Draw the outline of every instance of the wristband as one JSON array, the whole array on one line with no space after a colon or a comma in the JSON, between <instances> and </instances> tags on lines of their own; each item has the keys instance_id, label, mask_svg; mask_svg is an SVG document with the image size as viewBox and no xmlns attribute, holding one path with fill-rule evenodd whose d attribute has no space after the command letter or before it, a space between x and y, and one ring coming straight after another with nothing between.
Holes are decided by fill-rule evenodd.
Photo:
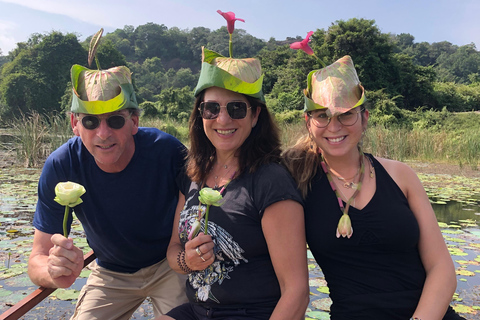
<instances>
[{"instance_id":1,"label":"wristband","mask_svg":"<svg viewBox=\"0 0 480 320\"><path fill-rule=\"evenodd\" d=\"M185 252L186 251L182 250L178 253L177 259L177 263L181 270L186 273L188 274L193 272L195 271L190 268L189 268L185 260Z\"/></svg>"}]
</instances>

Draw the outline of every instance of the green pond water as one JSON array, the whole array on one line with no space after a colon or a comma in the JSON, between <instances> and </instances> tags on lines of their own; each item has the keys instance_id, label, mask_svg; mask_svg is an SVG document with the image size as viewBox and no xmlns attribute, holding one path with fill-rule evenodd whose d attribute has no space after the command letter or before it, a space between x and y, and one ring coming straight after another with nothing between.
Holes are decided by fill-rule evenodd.
<instances>
[{"instance_id":1,"label":"green pond water","mask_svg":"<svg viewBox=\"0 0 480 320\"><path fill-rule=\"evenodd\" d=\"M458 284L452 306L467 319L480 319L480 227L477 221L480 216L480 179L469 179L439 174L440 175L419 175L431 199L436 216L456 267ZM0 170L0 314L32 292L36 289L26 274L26 264L32 243L33 229L31 224L35 208L37 183L40 169L4 168ZM58 290L20 319L69 319L73 311L79 291L86 281L89 271L85 270L72 287L65 290ZM309 262L311 301L305 319L329 319L328 312L331 303L328 297L328 288L321 271L309 253ZM81 247L85 252L89 251L81 226L77 224L72 229L72 235L77 246ZM153 313L148 299L134 314L133 319L153 319Z\"/></svg>"}]
</instances>

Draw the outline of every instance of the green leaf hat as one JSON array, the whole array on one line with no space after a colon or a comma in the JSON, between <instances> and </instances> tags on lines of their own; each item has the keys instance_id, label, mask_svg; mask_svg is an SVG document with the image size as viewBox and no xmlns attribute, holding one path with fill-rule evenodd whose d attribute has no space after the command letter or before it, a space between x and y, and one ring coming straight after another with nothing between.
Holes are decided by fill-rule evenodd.
<instances>
[{"instance_id":1,"label":"green leaf hat","mask_svg":"<svg viewBox=\"0 0 480 320\"><path fill-rule=\"evenodd\" d=\"M114 67L107 70L101 70L98 61L96 58L96 53L103 30L103 28L92 37L89 50L88 61L89 66L95 58L97 64L98 70L92 70L79 65L73 65L71 71L71 78L73 94L71 111L75 113L98 114L108 113L129 108L139 109L132 83L130 70L125 66Z\"/></svg>"},{"instance_id":2,"label":"green leaf hat","mask_svg":"<svg viewBox=\"0 0 480 320\"><path fill-rule=\"evenodd\" d=\"M307 89L304 90L305 100L305 112L321 109L328 109L326 113L330 116L337 114L344 113L365 103L366 99L364 89L360 82L352 60L350 56L346 55L333 63L321 69L311 71L308 76L307 81Z\"/></svg>"},{"instance_id":3,"label":"green leaf hat","mask_svg":"<svg viewBox=\"0 0 480 320\"><path fill-rule=\"evenodd\" d=\"M259 60L255 58L236 59L231 57L225 57L218 53L202 47L202 64L199 79L194 94L196 97L205 89L215 86L256 98L264 102L265 100L262 89L263 77ZM217 11L226 19L229 24L228 32L230 33L230 55L232 54L231 45L231 38L233 31L233 21L242 19L235 18L235 15L231 12L225 12Z\"/></svg>"},{"instance_id":4,"label":"green leaf hat","mask_svg":"<svg viewBox=\"0 0 480 320\"><path fill-rule=\"evenodd\" d=\"M124 66L114 67L107 70L91 70L79 65L74 65L71 70L71 76L73 88L73 95L71 111L76 113L101 114L112 112L128 108L139 108L137 103L133 86L131 83L131 74L129 69Z\"/></svg>"}]
</instances>

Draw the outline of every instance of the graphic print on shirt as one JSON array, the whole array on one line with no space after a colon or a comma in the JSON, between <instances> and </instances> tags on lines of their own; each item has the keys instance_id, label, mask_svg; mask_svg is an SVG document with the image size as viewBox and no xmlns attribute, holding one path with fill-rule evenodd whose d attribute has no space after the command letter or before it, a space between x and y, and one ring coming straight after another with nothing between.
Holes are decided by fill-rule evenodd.
<instances>
[{"instance_id":1,"label":"graphic print on shirt","mask_svg":"<svg viewBox=\"0 0 480 320\"><path fill-rule=\"evenodd\" d=\"M205 270L195 271L189 274L189 281L191 285L196 291L196 295L197 301L206 301L210 299L220 304L220 302L211 292L211 287L215 282L221 285L223 281L230 278L229 273L234 271L235 266L239 265L242 261L248 264L248 260L241 254L245 252L228 232L220 226L209 219L208 226L208 232L212 237L214 244L215 261L209 266ZM180 242L184 243L188 241L187 237L190 230L198 215L199 205L191 202L198 203L198 201L192 201L192 199L198 199L198 191L194 195L186 199L185 206L180 214L179 229ZM200 231L204 233L205 227L203 218L201 224ZM201 205L202 214L206 209L206 205Z\"/></svg>"}]
</instances>

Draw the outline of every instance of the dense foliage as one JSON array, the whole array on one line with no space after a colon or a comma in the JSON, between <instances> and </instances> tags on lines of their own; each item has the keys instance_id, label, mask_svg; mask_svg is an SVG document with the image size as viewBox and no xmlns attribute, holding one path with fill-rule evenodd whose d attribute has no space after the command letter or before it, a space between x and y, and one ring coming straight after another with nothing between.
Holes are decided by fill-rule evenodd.
<instances>
[{"instance_id":1,"label":"dense foliage","mask_svg":"<svg viewBox=\"0 0 480 320\"><path fill-rule=\"evenodd\" d=\"M347 54L352 56L360 78L366 89L372 111L372 123L384 125L402 125L413 126L412 114L429 110L467 111L480 110L480 54L473 44L457 46L445 41L437 43L415 43L414 36L407 34L394 35L382 33L374 20L352 19L333 23L327 30L317 28L310 44L318 57L328 64ZM152 23L136 27L126 26L104 36L98 51L98 57L102 68L125 64L131 69L138 98L147 117L167 118L182 121L188 119L193 100L193 92L199 73L202 46L228 56L228 34L225 26L215 30L202 27L185 30ZM73 64L86 65L89 38L82 42L73 34L64 34L55 31L48 34L33 34L27 42L18 43L16 48L5 56L0 56L0 118L4 121L25 113L34 112L49 114L62 112L68 109L71 96L70 83L70 69ZM279 119L289 122L299 118L303 104L302 90L306 85L306 77L309 71L321 68L320 62L301 51L289 49L289 43L302 40L299 36L281 41L271 38L268 42L255 38L241 29L236 29L233 38L234 57L258 57L261 61L264 74L264 90L269 105Z\"/></svg>"}]
</instances>

